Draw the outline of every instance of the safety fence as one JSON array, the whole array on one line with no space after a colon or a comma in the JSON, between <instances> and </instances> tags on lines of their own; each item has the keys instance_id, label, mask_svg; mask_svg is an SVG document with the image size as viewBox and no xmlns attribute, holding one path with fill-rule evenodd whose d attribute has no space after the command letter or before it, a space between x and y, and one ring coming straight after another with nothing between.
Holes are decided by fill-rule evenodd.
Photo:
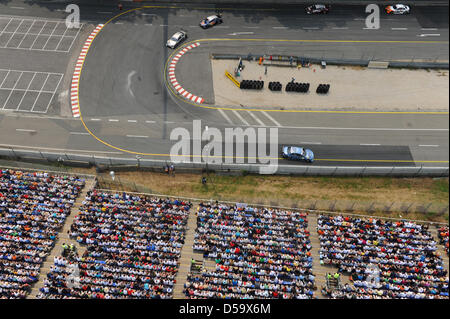
<instances>
[{"instance_id":1,"label":"safety fence","mask_svg":"<svg viewBox=\"0 0 450 319\"><path fill-rule=\"evenodd\" d=\"M301 56L270 55L262 54L249 54L245 55L220 53L220 54L211 54L212 59L238 60L240 59L248 61L258 61L261 59L262 64L270 62L271 65L290 67L297 67L298 65L319 64L324 63L330 65L355 66L366 67L373 61L382 61L377 59L369 54L362 54L361 59L353 59L345 58L345 56L330 56L316 57L321 55L316 53L315 57ZM437 56L436 58L427 60L421 59L412 59L405 61L390 61L387 58L388 66L392 68L432 69L449 69L449 62L439 62ZM329 55L329 50L325 52Z\"/></svg>"},{"instance_id":2,"label":"safety fence","mask_svg":"<svg viewBox=\"0 0 450 319\"><path fill-rule=\"evenodd\" d=\"M355 177L374 176L409 177L449 177L449 166L431 166L339 166L311 165L294 164L290 165L281 164L277 165L275 170L266 169L269 166L258 164L210 164L203 162L198 163L194 162L181 162L175 164L177 171L194 172L212 171L227 174L264 174L268 171L272 171L273 174L286 175L315 176L351 176ZM122 170L129 170L144 169L161 171L165 165L171 164L170 160L143 158L139 156L133 157L126 157L128 154L123 157L116 157L104 156L93 154L79 154L9 148L4 148L0 147L0 158L17 161L38 163L63 167L95 167L99 169Z\"/></svg>"}]
</instances>

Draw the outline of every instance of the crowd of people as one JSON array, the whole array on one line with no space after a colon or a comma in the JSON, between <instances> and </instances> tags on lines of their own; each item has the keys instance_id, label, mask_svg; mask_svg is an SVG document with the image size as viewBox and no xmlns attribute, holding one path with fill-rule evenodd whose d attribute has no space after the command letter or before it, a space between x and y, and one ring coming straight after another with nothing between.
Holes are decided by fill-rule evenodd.
<instances>
[{"instance_id":1,"label":"crowd of people","mask_svg":"<svg viewBox=\"0 0 450 319\"><path fill-rule=\"evenodd\" d=\"M332 298L353 299L392 298L427 299L448 298L448 270L443 267L443 261L437 250L436 243L428 230L428 226L406 221L391 221L372 218L361 218L337 216L319 215L317 232L320 240L320 255L321 263L338 267L339 272L350 276L351 284L346 284L340 289L333 291Z\"/></svg>"},{"instance_id":2,"label":"crowd of people","mask_svg":"<svg viewBox=\"0 0 450 319\"><path fill-rule=\"evenodd\" d=\"M444 247L447 253L448 256L449 252L449 226L444 226L440 228L439 227L438 233L439 239L441 243Z\"/></svg>"},{"instance_id":3,"label":"crowd of people","mask_svg":"<svg viewBox=\"0 0 450 319\"><path fill-rule=\"evenodd\" d=\"M12 299L25 298L30 291L31 285L38 280L40 268L44 260L53 247L58 234L76 199L84 186L85 181L75 176L60 176L39 172L26 172L7 169L0 169L0 299Z\"/></svg>"},{"instance_id":4,"label":"crowd of people","mask_svg":"<svg viewBox=\"0 0 450 319\"><path fill-rule=\"evenodd\" d=\"M184 287L184 292L187 297L192 299L209 298L230 299L260 299L265 298L288 299L307 299L314 298L314 276L312 272L312 259L310 251L311 247L307 225L307 213L264 208L254 208L243 205L230 206L222 204L217 203L200 203L197 214L197 226L193 250L202 252L205 258L215 261L215 270L209 270L205 268L199 273L190 273Z\"/></svg>"},{"instance_id":5,"label":"crowd of people","mask_svg":"<svg viewBox=\"0 0 450 319\"><path fill-rule=\"evenodd\" d=\"M88 194L70 230L70 236L86 248L85 254L71 258L57 257L41 291L40 298L55 299L66 298L121 299L127 298L134 299L163 299L172 298L175 281L179 266L179 258L185 238L185 231L191 203L183 201L157 198L125 193L107 193L94 190Z\"/></svg>"}]
</instances>

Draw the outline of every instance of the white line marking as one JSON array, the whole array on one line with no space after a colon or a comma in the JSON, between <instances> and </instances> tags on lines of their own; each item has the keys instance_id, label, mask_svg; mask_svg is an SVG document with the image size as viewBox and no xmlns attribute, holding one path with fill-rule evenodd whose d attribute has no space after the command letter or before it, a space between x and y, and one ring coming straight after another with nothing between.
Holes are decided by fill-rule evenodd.
<instances>
[{"instance_id":1,"label":"white line marking","mask_svg":"<svg viewBox=\"0 0 450 319\"><path fill-rule=\"evenodd\" d=\"M359 145L364 146L380 146L380 144L368 144L362 143Z\"/></svg>"},{"instance_id":2,"label":"white line marking","mask_svg":"<svg viewBox=\"0 0 450 319\"><path fill-rule=\"evenodd\" d=\"M19 82L24 72L22 71L19 77L16 81L13 88L11 90L10 95L9 93L8 97L3 106L2 109L5 109L5 107L10 98L13 93L15 88Z\"/></svg>"},{"instance_id":3,"label":"white line marking","mask_svg":"<svg viewBox=\"0 0 450 319\"><path fill-rule=\"evenodd\" d=\"M8 48L8 45L9 43L12 39L17 31L20 27L24 21L24 20L23 18L15 30L12 34L8 41L7 42L4 46L4 48Z\"/></svg>"},{"instance_id":4,"label":"white line marking","mask_svg":"<svg viewBox=\"0 0 450 319\"><path fill-rule=\"evenodd\" d=\"M221 113L221 114L227 121L229 124L234 125L234 124L225 112L224 110L220 109L217 110Z\"/></svg>"},{"instance_id":5,"label":"white line marking","mask_svg":"<svg viewBox=\"0 0 450 319\"><path fill-rule=\"evenodd\" d=\"M133 135L126 135L126 137L133 138L148 138L148 136Z\"/></svg>"},{"instance_id":6,"label":"white line marking","mask_svg":"<svg viewBox=\"0 0 450 319\"><path fill-rule=\"evenodd\" d=\"M437 28L421 28L421 30L426 31L435 31L439 29Z\"/></svg>"},{"instance_id":7,"label":"white line marking","mask_svg":"<svg viewBox=\"0 0 450 319\"><path fill-rule=\"evenodd\" d=\"M332 29L337 30L341 30L350 29L347 27L334 27Z\"/></svg>"},{"instance_id":8,"label":"white line marking","mask_svg":"<svg viewBox=\"0 0 450 319\"><path fill-rule=\"evenodd\" d=\"M408 30L408 28L391 28L391 30Z\"/></svg>"},{"instance_id":9,"label":"white line marking","mask_svg":"<svg viewBox=\"0 0 450 319\"><path fill-rule=\"evenodd\" d=\"M99 153L118 154L124 154L121 152L101 151L82 150L72 149L49 148L47 147L36 147L20 145L0 144L0 147L5 147L10 148L12 147L17 148L22 147L20 148L36 149L40 150L42 149L46 150L59 151L65 151L78 152L95 153Z\"/></svg>"},{"instance_id":10,"label":"white line marking","mask_svg":"<svg viewBox=\"0 0 450 319\"><path fill-rule=\"evenodd\" d=\"M421 35L416 35L420 37L437 36L440 36L440 34L419 34Z\"/></svg>"},{"instance_id":11,"label":"white line marking","mask_svg":"<svg viewBox=\"0 0 450 319\"><path fill-rule=\"evenodd\" d=\"M269 119L273 122L274 122L276 126L281 127L281 124L277 121L271 116L266 112L265 111L261 111L262 115L263 114Z\"/></svg>"},{"instance_id":12,"label":"white line marking","mask_svg":"<svg viewBox=\"0 0 450 319\"><path fill-rule=\"evenodd\" d=\"M36 132L36 130L26 129L16 129L16 131L23 132Z\"/></svg>"},{"instance_id":13,"label":"white line marking","mask_svg":"<svg viewBox=\"0 0 450 319\"><path fill-rule=\"evenodd\" d=\"M22 102L26 94L26 93L29 89L33 81L34 80L37 73L34 73L32 78L29 83L26 90L25 91L25 92L22 97L19 103L17 108L15 109L17 110L19 109Z\"/></svg>"},{"instance_id":14,"label":"white line marking","mask_svg":"<svg viewBox=\"0 0 450 319\"><path fill-rule=\"evenodd\" d=\"M137 123L137 120L127 120L127 122L132 123Z\"/></svg>"},{"instance_id":15,"label":"white line marking","mask_svg":"<svg viewBox=\"0 0 450 319\"><path fill-rule=\"evenodd\" d=\"M301 144L310 144L319 145L323 143L319 142L301 142Z\"/></svg>"},{"instance_id":16,"label":"white line marking","mask_svg":"<svg viewBox=\"0 0 450 319\"><path fill-rule=\"evenodd\" d=\"M39 98L42 93L42 91L49 78L50 74L47 74L47 76L40 90L40 91L37 96L30 111L33 112L35 106Z\"/></svg>"},{"instance_id":17,"label":"white line marking","mask_svg":"<svg viewBox=\"0 0 450 319\"><path fill-rule=\"evenodd\" d=\"M22 7L11 7L9 8L16 9L23 10L26 8Z\"/></svg>"},{"instance_id":18,"label":"white line marking","mask_svg":"<svg viewBox=\"0 0 450 319\"><path fill-rule=\"evenodd\" d=\"M419 147L439 147L439 145L419 145Z\"/></svg>"},{"instance_id":19,"label":"white line marking","mask_svg":"<svg viewBox=\"0 0 450 319\"><path fill-rule=\"evenodd\" d=\"M101 121L101 119L96 118L92 118L89 120L94 121Z\"/></svg>"},{"instance_id":20,"label":"white line marking","mask_svg":"<svg viewBox=\"0 0 450 319\"><path fill-rule=\"evenodd\" d=\"M234 32L236 33L227 34L230 35L247 35L254 34L254 32Z\"/></svg>"},{"instance_id":21,"label":"white line marking","mask_svg":"<svg viewBox=\"0 0 450 319\"><path fill-rule=\"evenodd\" d=\"M286 29L289 27L273 27L273 29Z\"/></svg>"},{"instance_id":22,"label":"white line marking","mask_svg":"<svg viewBox=\"0 0 450 319\"><path fill-rule=\"evenodd\" d=\"M308 30L317 30L320 28L318 27L304 27L301 29Z\"/></svg>"},{"instance_id":23,"label":"white line marking","mask_svg":"<svg viewBox=\"0 0 450 319\"><path fill-rule=\"evenodd\" d=\"M103 14L112 14L112 12L100 12L102 11L96 13Z\"/></svg>"},{"instance_id":24,"label":"white line marking","mask_svg":"<svg viewBox=\"0 0 450 319\"><path fill-rule=\"evenodd\" d=\"M245 125L250 126L248 122L240 115L238 111L232 110L232 111Z\"/></svg>"},{"instance_id":25,"label":"white line marking","mask_svg":"<svg viewBox=\"0 0 450 319\"><path fill-rule=\"evenodd\" d=\"M246 111L254 120L258 122L260 126L265 126L265 125L258 117L257 118L255 114L254 116L254 113L250 111Z\"/></svg>"},{"instance_id":26,"label":"white line marking","mask_svg":"<svg viewBox=\"0 0 450 319\"><path fill-rule=\"evenodd\" d=\"M145 121L145 123L157 123L154 121Z\"/></svg>"},{"instance_id":27,"label":"white line marking","mask_svg":"<svg viewBox=\"0 0 450 319\"><path fill-rule=\"evenodd\" d=\"M46 42L42 48L42 50L45 50L45 48L47 45L49 41L52 37L59 24L60 23L57 23L51 33L49 37Z\"/></svg>"},{"instance_id":28,"label":"white line marking","mask_svg":"<svg viewBox=\"0 0 450 319\"><path fill-rule=\"evenodd\" d=\"M91 135L89 133L85 132L70 132L71 135Z\"/></svg>"},{"instance_id":29,"label":"white line marking","mask_svg":"<svg viewBox=\"0 0 450 319\"><path fill-rule=\"evenodd\" d=\"M119 120L117 119L110 119L107 121L112 122L119 122Z\"/></svg>"}]
</instances>

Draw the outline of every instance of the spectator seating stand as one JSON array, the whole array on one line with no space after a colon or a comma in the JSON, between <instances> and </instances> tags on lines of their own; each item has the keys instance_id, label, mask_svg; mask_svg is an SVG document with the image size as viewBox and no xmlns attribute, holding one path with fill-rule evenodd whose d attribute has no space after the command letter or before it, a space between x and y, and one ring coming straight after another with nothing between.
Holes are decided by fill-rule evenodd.
<instances>
[{"instance_id":1,"label":"spectator seating stand","mask_svg":"<svg viewBox=\"0 0 450 319\"><path fill-rule=\"evenodd\" d=\"M83 190L72 208L71 213L67 218L63 228L60 233L54 247L45 261L42 267L41 274L39 278L40 279L32 289L28 299L35 299L39 293L41 288L44 286L44 282L54 263L54 258L61 255L62 251L62 244L74 245L80 255L84 253L86 249L85 247L81 245L75 240L68 235L70 228L88 192L92 191L95 188L97 181L94 177L90 179L86 180L86 184Z\"/></svg>"}]
</instances>

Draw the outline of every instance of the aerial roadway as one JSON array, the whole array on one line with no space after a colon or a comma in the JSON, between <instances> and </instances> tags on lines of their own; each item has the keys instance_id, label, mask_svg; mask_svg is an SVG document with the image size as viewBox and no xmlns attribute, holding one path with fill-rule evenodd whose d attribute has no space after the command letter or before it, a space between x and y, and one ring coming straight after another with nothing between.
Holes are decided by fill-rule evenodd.
<instances>
[{"instance_id":1,"label":"aerial roadway","mask_svg":"<svg viewBox=\"0 0 450 319\"><path fill-rule=\"evenodd\" d=\"M380 29L367 28L365 5L334 5L308 9L307 5L285 6L243 6L235 7L214 5L123 2L122 10L115 5L80 5L81 20L80 29L67 29L64 20L67 16L65 3L36 2L32 5L25 1L13 0L0 5L0 147L123 157L140 156L144 158L168 160L170 150L175 142L169 139L174 127L192 130L193 120L201 120L202 125L223 131L227 128L277 128L280 148L284 145L300 146L314 151L314 161L306 161L301 165L380 166L448 166L448 106L421 110L404 110L398 104L384 110L349 108L328 109L269 107L249 107L245 105L217 105L211 55L216 54L305 56L319 59L397 61L448 63L448 5L385 8L395 2L380 6ZM170 64L180 51L192 45L173 70L177 80L184 89L201 97L197 103L178 94L170 80ZM286 165L300 165L296 162L280 156L280 162ZM396 92L378 92L382 95ZM393 10L404 11L395 15Z\"/></svg>"}]
</instances>

